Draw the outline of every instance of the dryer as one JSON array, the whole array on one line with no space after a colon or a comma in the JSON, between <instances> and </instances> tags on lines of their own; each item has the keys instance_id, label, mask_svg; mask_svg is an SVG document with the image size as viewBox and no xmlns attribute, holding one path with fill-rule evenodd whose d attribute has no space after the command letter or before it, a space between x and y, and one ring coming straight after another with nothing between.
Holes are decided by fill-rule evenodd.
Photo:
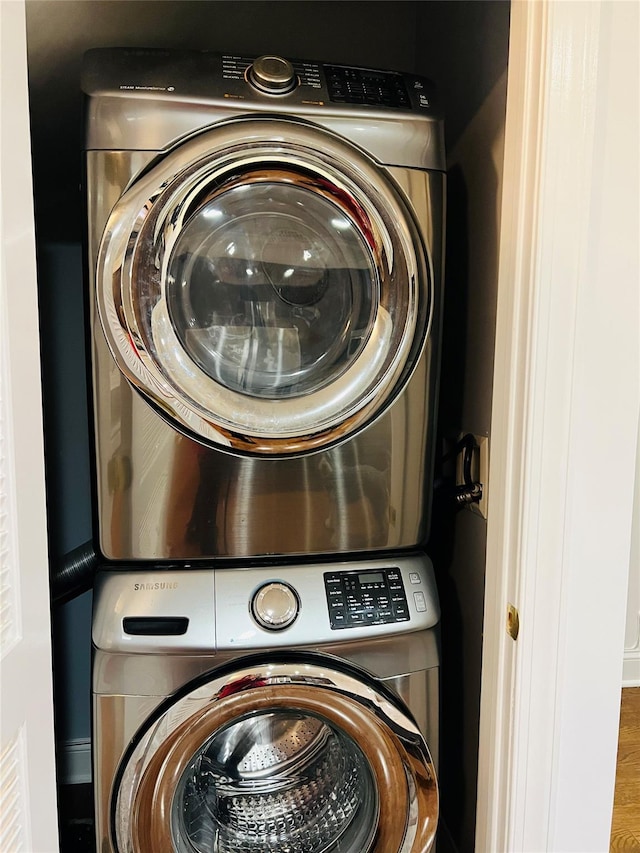
<instances>
[{"instance_id":1,"label":"dryer","mask_svg":"<svg viewBox=\"0 0 640 853\"><path fill-rule=\"evenodd\" d=\"M418 76L265 56L256 58L201 52L100 48L86 54L82 78L86 101L86 170L98 543L103 555L114 560L192 560L362 553L413 548L426 540L429 522L442 283L444 173L443 127L430 82Z\"/></svg>"},{"instance_id":2,"label":"dryer","mask_svg":"<svg viewBox=\"0 0 640 853\"><path fill-rule=\"evenodd\" d=\"M95 590L93 634L94 782L96 805L97 849L104 853L210 853L428 853L433 847L438 819L437 763L439 696L438 602L431 564L422 553L399 558L254 568L111 572L99 574Z\"/></svg>"}]
</instances>

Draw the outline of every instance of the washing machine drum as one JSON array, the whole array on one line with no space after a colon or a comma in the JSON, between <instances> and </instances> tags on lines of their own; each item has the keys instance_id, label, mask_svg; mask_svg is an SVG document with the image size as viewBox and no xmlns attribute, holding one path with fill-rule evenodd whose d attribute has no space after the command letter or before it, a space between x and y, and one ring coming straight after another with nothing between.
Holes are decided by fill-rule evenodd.
<instances>
[{"instance_id":1,"label":"washing machine drum","mask_svg":"<svg viewBox=\"0 0 640 853\"><path fill-rule=\"evenodd\" d=\"M333 135L298 121L256 120L228 122L191 139L164 155L125 192L111 214L100 246L96 275L96 302L108 345L126 378L181 429L222 448L267 456L285 456L326 447L362 428L388 407L404 387L421 353L431 320L432 291L426 253L407 203L385 172L363 153Z\"/></svg>"},{"instance_id":2,"label":"washing machine drum","mask_svg":"<svg viewBox=\"0 0 640 853\"><path fill-rule=\"evenodd\" d=\"M399 701L367 675L343 671L328 660L315 659L310 662L266 662L204 677L161 708L139 733L121 764L112 802L112 835L117 853L321 853L426 853L432 848L437 823L438 793L433 765L424 739Z\"/></svg>"}]
</instances>

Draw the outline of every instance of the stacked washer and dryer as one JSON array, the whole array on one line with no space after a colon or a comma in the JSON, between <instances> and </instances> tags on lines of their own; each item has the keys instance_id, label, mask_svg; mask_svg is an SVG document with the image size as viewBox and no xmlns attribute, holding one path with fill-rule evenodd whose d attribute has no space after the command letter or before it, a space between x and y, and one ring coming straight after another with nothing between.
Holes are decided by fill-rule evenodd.
<instances>
[{"instance_id":1,"label":"stacked washer and dryer","mask_svg":"<svg viewBox=\"0 0 640 853\"><path fill-rule=\"evenodd\" d=\"M438 602L431 563L420 549L428 534L433 463L442 276L444 172L443 130L430 82L417 76L310 62L186 51L99 49L85 56L87 210L94 402L97 536L105 564L96 581L93 629L94 780L99 853L426 853L434 844L438 813L437 766L439 693Z\"/></svg>"}]
</instances>

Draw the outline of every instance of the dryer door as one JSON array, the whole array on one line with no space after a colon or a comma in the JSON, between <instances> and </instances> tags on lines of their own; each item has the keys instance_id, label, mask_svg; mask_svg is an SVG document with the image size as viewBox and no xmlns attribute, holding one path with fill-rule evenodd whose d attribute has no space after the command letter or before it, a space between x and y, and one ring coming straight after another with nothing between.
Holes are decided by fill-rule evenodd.
<instances>
[{"instance_id":1,"label":"dryer door","mask_svg":"<svg viewBox=\"0 0 640 853\"><path fill-rule=\"evenodd\" d=\"M227 672L221 670L199 679L163 705L136 736L118 771L112 805L112 836L117 853L308 853L423 853L432 848L438 816L438 793L434 769L426 744L400 700L366 674L349 670L329 657L310 655L285 662L264 657Z\"/></svg>"},{"instance_id":2,"label":"dryer door","mask_svg":"<svg viewBox=\"0 0 640 853\"><path fill-rule=\"evenodd\" d=\"M123 195L109 219L98 256L97 305L109 347L126 378L180 428L229 450L282 457L327 447L365 426L392 402L405 385L422 350L431 319L431 279L425 253L411 213L394 184L370 158L333 135L300 122L256 119L226 123L191 139L161 159Z\"/></svg>"}]
</instances>

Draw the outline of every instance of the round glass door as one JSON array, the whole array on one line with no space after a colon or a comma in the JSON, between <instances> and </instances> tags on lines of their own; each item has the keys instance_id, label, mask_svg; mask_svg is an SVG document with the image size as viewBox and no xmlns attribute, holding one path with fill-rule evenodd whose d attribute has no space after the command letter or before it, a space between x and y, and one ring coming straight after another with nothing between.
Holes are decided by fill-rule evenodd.
<instances>
[{"instance_id":1,"label":"round glass door","mask_svg":"<svg viewBox=\"0 0 640 853\"><path fill-rule=\"evenodd\" d=\"M432 301L428 262L412 216L402 196L377 165L339 138L300 122L275 120L230 122L185 143L167 155L126 192L113 210L100 247L96 282L97 306L110 350L127 379L180 428L225 449L268 456L288 456L329 446L363 428L392 403L410 378L428 333Z\"/></svg>"},{"instance_id":2,"label":"round glass door","mask_svg":"<svg viewBox=\"0 0 640 853\"><path fill-rule=\"evenodd\" d=\"M115 779L111 813L113 843L117 853L316 853L427 853L433 845L438 817L438 792L434 768L424 739L399 700L364 673L338 669L322 655L289 653L287 661L259 657L243 668L227 667L199 678L148 719L130 745Z\"/></svg>"}]
</instances>

